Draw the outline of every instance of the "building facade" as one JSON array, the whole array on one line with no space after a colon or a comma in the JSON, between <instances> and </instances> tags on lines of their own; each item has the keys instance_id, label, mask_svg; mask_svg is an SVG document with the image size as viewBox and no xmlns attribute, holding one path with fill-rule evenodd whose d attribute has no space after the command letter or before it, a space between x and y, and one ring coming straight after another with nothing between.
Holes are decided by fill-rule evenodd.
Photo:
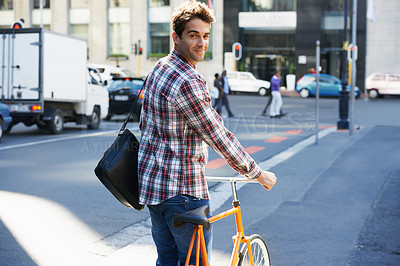
<instances>
[{"instance_id":1,"label":"building facade","mask_svg":"<svg viewBox=\"0 0 400 266\"><path fill-rule=\"evenodd\" d=\"M212 26L212 35L208 52L204 61L198 64L199 70L212 85L214 73L220 72L225 68L252 72L259 78L269 80L276 70L282 71L283 76L289 74L296 75L296 79L309 72L310 67L315 67L315 43L318 39L321 44L321 71L341 78L345 53L343 46L345 40L351 41L352 0L347 0L347 31L344 31L346 7L346 0L311 0L305 1L291 0L201 0L212 4L217 20ZM88 61L92 63L120 65L140 75L145 75L159 58L165 55L172 49L171 30L171 17L174 7L180 4L182 0L43 0L43 9L40 9L40 0L0 0L0 27L9 27L14 21L24 18L25 27L43 27L49 30L85 39L88 43ZM356 85L363 89L365 77L372 72L389 72L400 73L399 56L394 50L398 41L400 1L394 0L374 0L376 22L372 22L366 18L368 0L358 0L357 15L357 36L358 52ZM243 49L243 57L238 61L233 61L232 46L233 42L241 42ZM283 84L287 86L285 78Z\"/></svg>"},{"instance_id":2,"label":"building facade","mask_svg":"<svg viewBox=\"0 0 400 266\"><path fill-rule=\"evenodd\" d=\"M244 58L240 61L238 66L240 70L252 72L262 79L270 79L274 72L278 70L285 76L289 74L295 74L297 79L309 72L311 67L315 68L316 60L316 41L319 40L321 45L321 72L331 74L340 78L342 71L342 61L345 53L343 49L344 35L350 42L351 8L352 1L348 0L348 26L346 32L344 28L345 0L311 0L307 1L285 0L234 0L225 5L224 16L224 51L228 50L230 42L234 40L241 42L244 48ZM365 40L366 10L365 1L359 1L357 25L357 43L359 47L359 58L357 62L358 74L358 83L364 81L365 63Z\"/></svg>"},{"instance_id":3,"label":"building facade","mask_svg":"<svg viewBox=\"0 0 400 266\"><path fill-rule=\"evenodd\" d=\"M167 55L172 48L171 29L171 18L174 7L180 4L182 0L43 0L43 9L40 9L40 0L0 0L0 27L7 28L15 21L23 18L25 27L42 27L48 30L81 38L88 41L88 61L92 63L118 65L129 69L139 75L146 75L160 57ZM223 1L215 1L213 7L217 21L212 27L212 35L206 59L198 65L199 72L203 74L209 84L213 84L214 73L222 72L223 68L222 34Z\"/></svg>"}]
</instances>

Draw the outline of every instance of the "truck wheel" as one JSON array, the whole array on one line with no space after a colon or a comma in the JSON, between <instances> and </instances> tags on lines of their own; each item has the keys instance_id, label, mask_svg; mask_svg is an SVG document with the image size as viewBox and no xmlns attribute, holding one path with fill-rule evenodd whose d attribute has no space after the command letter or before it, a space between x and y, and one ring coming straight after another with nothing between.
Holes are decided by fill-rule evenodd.
<instances>
[{"instance_id":1,"label":"truck wheel","mask_svg":"<svg viewBox=\"0 0 400 266\"><path fill-rule=\"evenodd\" d=\"M91 116L90 118L89 116L88 126L87 124L88 129L98 129L100 124L100 111L98 107L95 107Z\"/></svg>"},{"instance_id":2,"label":"truck wheel","mask_svg":"<svg viewBox=\"0 0 400 266\"><path fill-rule=\"evenodd\" d=\"M63 131L64 123L64 118L61 110L57 109L55 109L52 114L51 116L51 120L47 122L47 127L50 133L53 134L59 134Z\"/></svg>"}]
</instances>

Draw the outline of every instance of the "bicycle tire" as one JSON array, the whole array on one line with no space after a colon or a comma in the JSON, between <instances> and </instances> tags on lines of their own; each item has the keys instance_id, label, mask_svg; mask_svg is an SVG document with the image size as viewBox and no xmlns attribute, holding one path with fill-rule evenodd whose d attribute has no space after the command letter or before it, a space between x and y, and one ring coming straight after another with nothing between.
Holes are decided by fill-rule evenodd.
<instances>
[{"instance_id":1,"label":"bicycle tire","mask_svg":"<svg viewBox=\"0 0 400 266\"><path fill-rule=\"evenodd\" d=\"M270 258L267 246L264 240L261 236L257 234L254 234L250 236L250 244L252 251L255 266L270 266ZM250 262L247 245L243 243L241 250L239 254L239 260L237 265L240 266L251 266Z\"/></svg>"}]
</instances>

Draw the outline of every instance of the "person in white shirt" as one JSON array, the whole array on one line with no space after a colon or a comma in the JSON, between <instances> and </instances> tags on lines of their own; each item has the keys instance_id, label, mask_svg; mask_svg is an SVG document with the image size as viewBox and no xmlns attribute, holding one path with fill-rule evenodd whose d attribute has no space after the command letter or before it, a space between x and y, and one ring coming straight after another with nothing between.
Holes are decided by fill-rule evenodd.
<instances>
[{"instance_id":1,"label":"person in white shirt","mask_svg":"<svg viewBox=\"0 0 400 266\"><path fill-rule=\"evenodd\" d=\"M230 87L228 82L228 78L226 76L226 71L225 69L222 73L222 84L223 90L222 101L222 105L225 106L226 109L229 117L233 117L234 116L230 108L229 104L228 95L230 91ZM222 111L222 106L221 108L221 113Z\"/></svg>"}]
</instances>

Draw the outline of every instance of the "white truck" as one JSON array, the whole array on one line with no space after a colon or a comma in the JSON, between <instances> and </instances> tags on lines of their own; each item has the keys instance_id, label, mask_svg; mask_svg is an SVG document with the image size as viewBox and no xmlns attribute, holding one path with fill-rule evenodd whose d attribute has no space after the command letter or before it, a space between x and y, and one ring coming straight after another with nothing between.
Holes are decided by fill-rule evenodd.
<instances>
[{"instance_id":1,"label":"white truck","mask_svg":"<svg viewBox=\"0 0 400 266\"><path fill-rule=\"evenodd\" d=\"M97 70L87 66L87 43L83 40L47 31L40 28L24 28L22 29L0 29L0 62L1 66L0 75L0 101L9 105L10 114L14 120L6 131L10 131L12 126L20 122L28 126L36 124L39 128L47 128L50 133L57 134L62 133L65 122L75 122L79 124L86 124L89 129L97 129L102 118L106 118L108 111L108 92L101 79Z\"/></svg>"}]
</instances>

